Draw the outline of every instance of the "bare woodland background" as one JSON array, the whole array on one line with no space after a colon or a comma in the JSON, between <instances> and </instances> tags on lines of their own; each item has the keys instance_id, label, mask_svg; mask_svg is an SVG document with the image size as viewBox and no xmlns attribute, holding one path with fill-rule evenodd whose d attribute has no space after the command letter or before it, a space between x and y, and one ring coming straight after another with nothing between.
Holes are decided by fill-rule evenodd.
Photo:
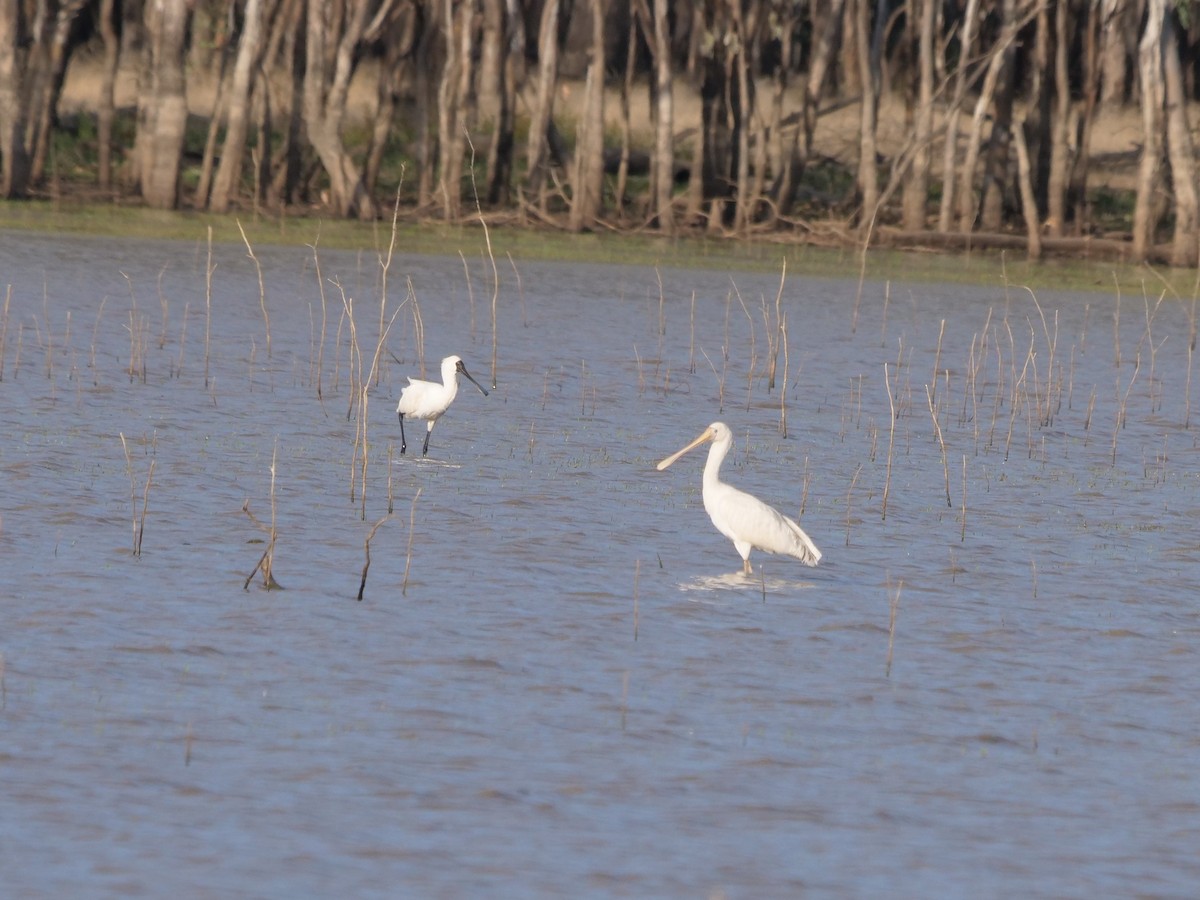
<instances>
[{"instance_id":1,"label":"bare woodland background","mask_svg":"<svg viewBox=\"0 0 1200 900\"><path fill-rule=\"evenodd\" d=\"M368 219L392 212L455 221L488 216L577 231L605 228L941 245L1019 245L1036 257L1046 250L1106 250L1134 259L1196 265L1200 244L1194 141L1189 114L1200 76L1200 2L1182 0L479 0L0 0L0 196L11 198L79 193L114 199L137 197L153 208L310 210ZM1100 175L1105 157L1096 151L1115 121L1138 129L1126 185ZM69 113L63 91L72 82L88 99Z\"/></svg>"}]
</instances>

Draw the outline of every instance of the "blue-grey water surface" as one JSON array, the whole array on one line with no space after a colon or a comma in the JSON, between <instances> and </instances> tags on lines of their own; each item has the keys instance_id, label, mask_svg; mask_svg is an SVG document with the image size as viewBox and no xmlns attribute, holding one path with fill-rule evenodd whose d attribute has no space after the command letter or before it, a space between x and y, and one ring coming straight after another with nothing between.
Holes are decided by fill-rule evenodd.
<instances>
[{"instance_id":1,"label":"blue-grey water surface","mask_svg":"<svg viewBox=\"0 0 1200 900\"><path fill-rule=\"evenodd\" d=\"M1002 281L981 288L787 277L779 304L787 336L776 347L778 386L769 389L780 276L498 259L495 389L485 398L466 382L419 459L422 424L409 422L409 455L400 457L395 405L406 375L437 376L437 360L453 352L490 389L492 382L492 268L480 244L443 258L398 256L391 261L382 318L392 323L367 395L365 488L356 442L364 409L353 393L371 368L381 327L382 267L374 249L359 254L259 247L269 328L244 245L213 247L211 289L203 235L193 244L0 235L0 290L8 289L0 360L0 868L8 897L1191 897L1200 883L1200 465L1190 397L1193 303L1149 293L1035 294ZM754 552L754 577L710 524L699 497L703 450L658 473L653 465L715 420L727 421L736 435L723 476L796 516L826 555L818 568ZM274 464L275 590L243 586L267 546ZM362 602L363 543L377 521Z\"/></svg>"}]
</instances>

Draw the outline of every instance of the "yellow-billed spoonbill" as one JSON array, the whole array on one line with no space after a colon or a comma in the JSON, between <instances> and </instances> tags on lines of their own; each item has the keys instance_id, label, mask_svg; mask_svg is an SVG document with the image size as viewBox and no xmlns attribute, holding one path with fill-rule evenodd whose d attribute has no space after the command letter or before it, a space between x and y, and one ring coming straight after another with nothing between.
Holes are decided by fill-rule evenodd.
<instances>
[{"instance_id":1,"label":"yellow-billed spoonbill","mask_svg":"<svg viewBox=\"0 0 1200 900\"><path fill-rule=\"evenodd\" d=\"M409 385L402 390L397 409L402 435L401 455L406 452L406 441L404 431L404 419L406 415L427 421L427 430L424 441L422 456L427 455L430 435L436 422L447 410L455 398L458 390L457 374L462 374L476 386L485 397L489 394L467 371L460 356L452 355L443 359L441 363L442 383L409 378Z\"/></svg>"},{"instance_id":2,"label":"yellow-billed spoonbill","mask_svg":"<svg viewBox=\"0 0 1200 900\"><path fill-rule=\"evenodd\" d=\"M657 470L664 470L687 452L708 441L713 441L704 469L702 495L704 506L717 530L730 539L743 559L743 572L748 575L753 571L748 558L752 548L794 556L809 566L816 566L823 555L797 523L755 497L719 480L720 467L732 445L732 432L723 422L715 422L709 426L690 444L658 463Z\"/></svg>"}]
</instances>

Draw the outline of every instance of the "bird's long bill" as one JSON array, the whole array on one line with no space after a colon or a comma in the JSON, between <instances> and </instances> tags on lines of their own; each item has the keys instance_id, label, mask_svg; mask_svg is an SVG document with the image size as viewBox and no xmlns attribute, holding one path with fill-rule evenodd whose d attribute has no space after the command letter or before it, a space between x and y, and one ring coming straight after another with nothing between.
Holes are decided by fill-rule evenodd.
<instances>
[{"instance_id":1,"label":"bird's long bill","mask_svg":"<svg viewBox=\"0 0 1200 900\"><path fill-rule=\"evenodd\" d=\"M686 453L713 438L713 432L711 428L707 428L696 439L675 453L664 459L656 465L657 470L662 471L671 465Z\"/></svg>"},{"instance_id":2,"label":"bird's long bill","mask_svg":"<svg viewBox=\"0 0 1200 900\"><path fill-rule=\"evenodd\" d=\"M489 392L472 377L466 369L464 365L460 362L458 366L458 370L479 389L484 396L488 396Z\"/></svg>"}]
</instances>

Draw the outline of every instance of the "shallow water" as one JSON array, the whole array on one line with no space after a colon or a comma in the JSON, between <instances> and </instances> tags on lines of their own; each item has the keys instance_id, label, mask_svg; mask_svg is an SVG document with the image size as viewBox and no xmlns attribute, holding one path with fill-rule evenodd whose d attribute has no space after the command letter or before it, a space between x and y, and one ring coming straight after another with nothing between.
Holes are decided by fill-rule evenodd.
<instances>
[{"instance_id":1,"label":"shallow water","mask_svg":"<svg viewBox=\"0 0 1200 900\"><path fill-rule=\"evenodd\" d=\"M0 235L0 288L11 284L0 368L0 868L11 896L1191 896L1197 883L1200 457L1190 416L1190 300L811 279L791 273L778 308L787 315L786 362L781 348L778 389L765 376L779 277L499 259L495 388L486 399L467 382L431 437L430 460L400 455L395 406L405 375L437 376L437 359L457 352L479 382L492 387L491 266L476 247L461 258L397 257L389 269L387 319L398 309L368 398L365 504L343 290L366 373L380 330L380 265L374 253L260 248L271 351L254 265L243 248ZM736 436L723 476L795 515L825 553L821 566L755 553L748 579L700 505L701 450L659 473L653 465L719 417ZM266 547L274 464L275 576L284 589L242 588ZM375 531L362 603L364 540Z\"/></svg>"}]
</instances>

